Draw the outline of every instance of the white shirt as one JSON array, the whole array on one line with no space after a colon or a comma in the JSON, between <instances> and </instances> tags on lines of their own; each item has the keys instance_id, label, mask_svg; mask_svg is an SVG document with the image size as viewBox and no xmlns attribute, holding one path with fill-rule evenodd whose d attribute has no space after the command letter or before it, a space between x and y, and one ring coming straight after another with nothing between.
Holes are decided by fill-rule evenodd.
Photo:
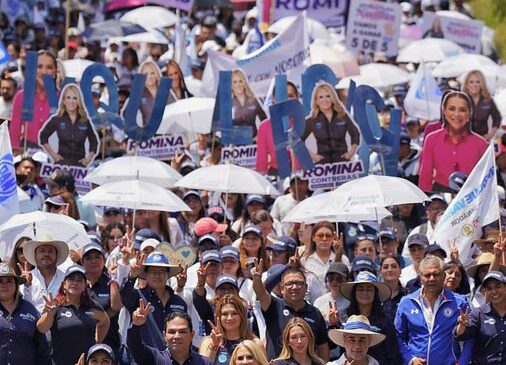
<instances>
[{"instance_id":1,"label":"white shirt","mask_svg":"<svg viewBox=\"0 0 506 365\"><path fill-rule=\"evenodd\" d=\"M343 297L339 297L335 298L333 297L331 292L328 292L315 300L313 305L320 310L321 314L328 323L329 306L329 302L335 302L338 310L340 314L345 314L344 312L348 307L350 303L347 299ZM340 320L344 319L344 317Z\"/></svg>"},{"instance_id":2,"label":"white shirt","mask_svg":"<svg viewBox=\"0 0 506 365\"><path fill-rule=\"evenodd\" d=\"M405 287L408 282L413 279L417 277L418 275L414 267L414 263L402 269L400 279L401 284Z\"/></svg>"},{"instance_id":3,"label":"white shirt","mask_svg":"<svg viewBox=\"0 0 506 365\"><path fill-rule=\"evenodd\" d=\"M344 365L346 362L346 358L344 353L339 359L332 362L328 362L327 365ZM368 361L368 365L379 365L378 361L374 359L374 358L368 355L367 354ZM349 365L349 362L348 363Z\"/></svg>"},{"instance_id":4,"label":"white shirt","mask_svg":"<svg viewBox=\"0 0 506 365\"><path fill-rule=\"evenodd\" d=\"M44 300L44 296L51 294L53 298L56 297L57 294L65 275L63 271L62 271L57 268L54 276L48 286L46 287L44 279L40 271L36 268L31 271L32 275L32 282L31 286L22 285L20 289L23 294L24 299L32 303L35 307L41 314L44 309L45 304Z\"/></svg>"},{"instance_id":5,"label":"white shirt","mask_svg":"<svg viewBox=\"0 0 506 365\"><path fill-rule=\"evenodd\" d=\"M301 259L301 264L304 266L305 270L309 271L316 275L319 280L321 285L325 286L325 276L329 268L330 264L336 261L336 254L332 251L326 263L319 257L315 251L310 255ZM350 267L350 263L348 258L344 255L342 255L341 262L343 262L346 266Z\"/></svg>"}]
</instances>

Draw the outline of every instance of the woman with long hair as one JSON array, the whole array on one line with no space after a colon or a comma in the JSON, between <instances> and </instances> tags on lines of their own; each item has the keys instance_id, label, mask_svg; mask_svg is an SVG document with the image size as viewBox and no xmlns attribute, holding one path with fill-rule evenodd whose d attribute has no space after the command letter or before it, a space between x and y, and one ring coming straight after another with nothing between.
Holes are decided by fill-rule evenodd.
<instances>
[{"instance_id":1,"label":"woman with long hair","mask_svg":"<svg viewBox=\"0 0 506 365\"><path fill-rule=\"evenodd\" d=\"M398 256L390 254L381 260L380 267L380 273L384 283L388 285L391 291L391 296L383 304L383 308L386 314L393 320L395 316L399 302L404 296L408 294L408 290L402 286L400 282L401 266Z\"/></svg>"},{"instance_id":2,"label":"woman with long hair","mask_svg":"<svg viewBox=\"0 0 506 365\"><path fill-rule=\"evenodd\" d=\"M156 95L161 78L161 72L157 64L151 60L147 60L142 63L139 68L139 73L146 75L145 85L142 98L142 102L140 106L140 111L142 118L143 125L147 124L151 116L151 114L154 104Z\"/></svg>"},{"instance_id":3,"label":"woman with long hair","mask_svg":"<svg viewBox=\"0 0 506 365\"><path fill-rule=\"evenodd\" d=\"M318 356L315 349L315 338L311 329L305 320L299 317L295 317L290 319L284 329L282 337L283 341L283 346L280 355L274 362L277 365L286 365L296 363L302 365L322 365L326 362Z\"/></svg>"},{"instance_id":4,"label":"woman with long hair","mask_svg":"<svg viewBox=\"0 0 506 365\"><path fill-rule=\"evenodd\" d=\"M57 114L50 119L40 132L39 141L55 163L62 165L79 166L87 166L91 163L98 151L98 138L93 126L88 117L79 87L75 84L68 84L63 89L60 99L59 108ZM56 152L49 143L49 139L55 132L58 138L58 148ZM88 151L84 150L86 141L89 145Z\"/></svg>"},{"instance_id":5,"label":"woman with long hair","mask_svg":"<svg viewBox=\"0 0 506 365\"><path fill-rule=\"evenodd\" d=\"M12 109L12 118L9 129L11 144L14 151L24 147L24 141L26 135L26 143L27 147L33 147L38 148L39 132L49 117L50 113L50 107L43 80L43 75L49 75L56 80L57 64L55 56L51 53L44 50L38 51L36 88L35 97L34 108L37 112L33 116L31 123L25 123L22 119L22 112L25 90L19 90L14 99ZM25 132L23 133L24 128L27 128Z\"/></svg>"},{"instance_id":6,"label":"woman with long hair","mask_svg":"<svg viewBox=\"0 0 506 365\"><path fill-rule=\"evenodd\" d=\"M260 346L263 346L262 341L254 336L248 326L247 313L244 305L240 298L236 295L228 294L221 298L216 307L216 323L212 325L211 335L204 338L201 343L199 353L211 359L214 364L228 364L234 349L242 340L252 340Z\"/></svg>"},{"instance_id":7,"label":"woman with long hair","mask_svg":"<svg viewBox=\"0 0 506 365\"><path fill-rule=\"evenodd\" d=\"M147 210L146 212L147 222L148 227L159 235L162 241L171 243L174 248L178 248L182 244L183 240L183 236L180 228L178 223L176 219L168 216L168 212Z\"/></svg>"},{"instance_id":8,"label":"woman with long hair","mask_svg":"<svg viewBox=\"0 0 506 365\"><path fill-rule=\"evenodd\" d=\"M473 70L468 73L463 84L462 91L468 94L471 98L473 102L473 110L471 126L472 131L482 136L488 141L492 139L501 125L502 117L487 87L486 80L482 72L478 70ZM489 131L488 120L492 118L492 127Z\"/></svg>"},{"instance_id":9,"label":"woman with long hair","mask_svg":"<svg viewBox=\"0 0 506 365\"><path fill-rule=\"evenodd\" d=\"M252 224L251 219L252 214L257 211L263 209L267 209L265 197L261 195L257 194L248 194L245 199L244 204L241 215L238 219L233 222L232 226L232 230L241 235L245 227Z\"/></svg>"},{"instance_id":10,"label":"woman with long hair","mask_svg":"<svg viewBox=\"0 0 506 365\"><path fill-rule=\"evenodd\" d=\"M107 314L99 304L93 301L86 283L86 273L84 268L77 264L68 268L56 298L45 297L45 307L42 315L37 324L37 328L42 334L51 331L52 356L55 365L76 364L81 354L87 352L90 347L96 343L102 343L109 329L109 318Z\"/></svg>"},{"instance_id":11,"label":"woman with long hair","mask_svg":"<svg viewBox=\"0 0 506 365\"><path fill-rule=\"evenodd\" d=\"M255 342L251 340L245 340L238 344L232 354L229 365L268 365L269 363L266 357L263 347L260 346Z\"/></svg>"},{"instance_id":12,"label":"woman with long hair","mask_svg":"<svg viewBox=\"0 0 506 365\"><path fill-rule=\"evenodd\" d=\"M240 264L244 276L250 278L251 276L250 272L256 259L258 261L263 260L265 267L270 267L270 260L265 247L265 240L260 229L255 226L247 226L244 230L239 243Z\"/></svg>"},{"instance_id":13,"label":"woman with long hair","mask_svg":"<svg viewBox=\"0 0 506 365\"><path fill-rule=\"evenodd\" d=\"M474 167L488 147L486 140L471 131L471 122L473 118L473 102L467 94L457 91L450 91L442 99L442 118L443 128L429 134L425 139L421 157L419 187L424 191L453 192L449 187L449 176L457 171L469 176Z\"/></svg>"},{"instance_id":14,"label":"woman with long hair","mask_svg":"<svg viewBox=\"0 0 506 365\"><path fill-rule=\"evenodd\" d=\"M119 80L118 81L118 86L128 88L130 91L131 86L134 76L138 69L139 65L139 61L138 56L136 50L130 47L128 47L123 50L121 57L121 63L120 68L118 71Z\"/></svg>"},{"instance_id":15,"label":"woman with long hair","mask_svg":"<svg viewBox=\"0 0 506 365\"><path fill-rule=\"evenodd\" d=\"M233 124L239 126L251 126L253 131L253 136L255 139L257 132L257 125L263 120L267 117L265 113L248 84L245 74L239 69L234 69L232 72L232 116ZM257 124L257 116L259 120Z\"/></svg>"},{"instance_id":16,"label":"woman with long hair","mask_svg":"<svg viewBox=\"0 0 506 365\"><path fill-rule=\"evenodd\" d=\"M371 325L377 327L380 333L385 335L387 339L379 344L370 348L369 354L381 364L401 364L401 360L392 320L386 314L382 307L382 303L391 297L391 290L387 284L378 281L375 275L366 271L362 271L356 276L355 281L342 284L340 288L341 294L351 302L346 311L348 317L355 315L362 315L368 318Z\"/></svg>"},{"instance_id":17,"label":"woman with long hair","mask_svg":"<svg viewBox=\"0 0 506 365\"><path fill-rule=\"evenodd\" d=\"M172 81L171 90L169 98L168 103L172 103L178 100L189 98L194 96L189 92L185 82L183 73L177 62L173 60L168 60L166 75L173 80Z\"/></svg>"},{"instance_id":18,"label":"woman with long hair","mask_svg":"<svg viewBox=\"0 0 506 365\"><path fill-rule=\"evenodd\" d=\"M262 233L265 238L276 238L284 235L284 231L282 226L280 222L272 217L268 210L261 209L254 212L251 217L251 224L255 225L261 229Z\"/></svg>"},{"instance_id":19,"label":"woman with long hair","mask_svg":"<svg viewBox=\"0 0 506 365\"><path fill-rule=\"evenodd\" d=\"M120 244L122 239L126 232L125 226L121 223L114 223L106 226L104 230L102 230L101 239L101 244L105 252L106 257L110 255L113 250Z\"/></svg>"},{"instance_id":20,"label":"woman with long hair","mask_svg":"<svg viewBox=\"0 0 506 365\"><path fill-rule=\"evenodd\" d=\"M301 139L306 140L312 134L315 136L317 144L317 150L316 154L312 153L313 160L317 163L331 163L351 160L355 154L360 142L360 136L359 129L349 117L335 90L330 84L323 82L318 82L315 87L312 94L311 112L306 121L306 127ZM349 147L346 140L348 135L351 141L351 145Z\"/></svg>"},{"instance_id":21,"label":"woman with long hair","mask_svg":"<svg viewBox=\"0 0 506 365\"><path fill-rule=\"evenodd\" d=\"M201 218L205 217L206 214L204 206L201 198L199 192L192 190L186 192L183 196L183 200L189 207L192 210L188 212L182 212L179 216L179 220L181 229L185 242L189 243L194 241L196 237L194 231L195 223Z\"/></svg>"},{"instance_id":22,"label":"woman with long hair","mask_svg":"<svg viewBox=\"0 0 506 365\"><path fill-rule=\"evenodd\" d=\"M16 273L12 267L6 263L0 263L0 358L13 365L48 365L52 364L49 348L46 338L36 327L36 322L40 316L39 312L35 308L29 301L23 299L19 289L20 285L25 284L25 279Z\"/></svg>"},{"instance_id":23,"label":"woman with long hair","mask_svg":"<svg viewBox=\"0 0 506 365\"><path fill-rule=\"evenodd\" d=\"M30 238L25 236L18 239L15 244L14 248L9 261L10 266L12 267L16 275L21 275L21 271L32 271L33 267L26 259L23 253L23 249L26 243L27 242L33 240Z\"/></svg>"},{"instance_id":24,"label":"woman with long hair","mask_svg":"<svg viewBox=\"0 0 506 365\"><path fill-rule=\"evenodd\" d=\"M465 269L460 261L453 259L446 263L444 268L445 272L444 286L453 292L463 295L468 295L470 292L470 286L468 277Z\"/></svg>"},{"instance_id":25,"label":"woman with long hair","mask_svg":"<svg viewBox=\"0 0 506 365\"><path fill-rule=\"evenodd\" d=\"M243 211L244 205L244 200L242 194L236 193L221 193L220 197L219 204L225 211L227 220L233 222L240 218Z\"/></svg>"},{"instance_id":26,"label":"woman with long hair","mask_svg":"<svg viewBox=\"0 0 506 365\"><path fill-rule=\"evenodd\" d=\"M350 265L349 261L343 253L343 245L342 238L337 241L335 225L327 221L322 221L313 225L311 235L311 244L307 247L301 260L301 262L307 270L314 273L318 278L323 287L325 284L325 276L331 263L336 262L343 262L348 266Z\"/></svg>"}]
</instances>

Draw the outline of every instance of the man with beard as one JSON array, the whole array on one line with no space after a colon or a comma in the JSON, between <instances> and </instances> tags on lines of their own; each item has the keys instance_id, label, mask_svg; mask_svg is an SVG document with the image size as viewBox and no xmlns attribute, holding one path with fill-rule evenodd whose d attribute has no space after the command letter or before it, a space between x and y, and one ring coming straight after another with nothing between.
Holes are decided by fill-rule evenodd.
<instances>
[{"instance_id":1,"label":"man with beard","mask_svg":"<svg viewBox=\"0 0 506 365\"><path fill-rule=\"evenodd\" d=\"M17 90L17 82L13 78L9 77L4 77L0 82L0 121L2 122L6 120L11 120L13 99Z\"/></svg>"}]
</instances>

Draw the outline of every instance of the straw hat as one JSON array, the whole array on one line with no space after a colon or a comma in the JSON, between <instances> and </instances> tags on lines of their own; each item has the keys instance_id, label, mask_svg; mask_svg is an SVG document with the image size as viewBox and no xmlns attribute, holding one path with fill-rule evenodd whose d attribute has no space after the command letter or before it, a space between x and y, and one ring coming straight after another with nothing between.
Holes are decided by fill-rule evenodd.
<instances>
[{"instance_id":1,"label":"straw hat","mask_svg":"<svg viewBox=\"0 0 506 365\"><path fill-rule=\"evenodd\" d=\"M19 285L23 285L26 281L23 277L17 275L14 270L9 264L5 263L0 263L0 277L14 277Z\"/></svg>"},{"instance_id":2,"label":"straw hat","mask_svg":"<svg viewBox=\"0 0 506 365\"><path fill-rule=\"evenodd\" d=\"M350 301L352 300L352 295L353 287L358 284L371 284L377 288L380 301L383 302L391 297L391 290L387 284L378 281L376 276L371 273L366 271L362 271L356 276L355 281L341 284L339 289L341 293L344 297Z\"/></svg>"},{"instance_id":3,"label":"straw hat","mask_svg":"<svg viewBox=\"0 0 506 365\"><path fill-rule=\"evenodd\" d=\"M47 245L55 247L57 251L57 260L56 264L57 266L63 263L67 258L69 254L69 250L68 246L65 242L56 240L50 235L46 235L30 241L28 241L25 245L23 249L23 253L26 259L31 265L36 266L35 256L35 252L38 247L45 245Z\"/></svg>"},{"instance_id":4,"label":"straw hat","mask_svg":"<svg viewBox=\"0 0 506 365\"><path fill-rule=\"evenodd\" d=\"M384 340L386 336L383 334L375 332L371 326L369 321L366 316L360 315L351 315L348 319L343 328L344 329L334 329L330 330L328 334L330 339L339 346L344 347L344 335L347 334L363 335L367 335L371 336L371 339L369 347L375 346Z\"/></svg>"},{"instance_id":5,"label":"straw hat","mask_svg":"<svg viewBox=\"0 0 506 365\"><path fill-rule=\"evenodd\" d=\"M474 242L477 247L481 250L487 250L486 246L490 247L494 245L494 244L498 242L500 233L502 233L498 230L492 230L487 233L485 238L483 239L479 239Z\"/></svg>"},{"instance_id":6,"label":"straw hat","mask_svg":"<svg viewBox=\"0 0 506 365\"><path fill-rule=\"evenodd\" d=\"M474 278L480 267L483 266L492 264L493 261L495 256L494 254L489 252L485 252L485 253L480 254L478 258L477 264L474 265L468 268L467 272L469 276L470 277Z\"/></svg>"}]
</instances>

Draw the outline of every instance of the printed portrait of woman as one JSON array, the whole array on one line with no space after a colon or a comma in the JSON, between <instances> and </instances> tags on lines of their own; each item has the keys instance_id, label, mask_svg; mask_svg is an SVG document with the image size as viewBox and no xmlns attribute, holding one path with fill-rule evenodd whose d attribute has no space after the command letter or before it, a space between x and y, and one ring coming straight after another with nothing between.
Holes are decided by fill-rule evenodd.
<instances>
[{"instance_id":1,"label":"printed portrait of woman","mask_svg":"<svg viewBox=\"0 0 506 365\"><path fill-rule=\"evenodd\" d=\"M243 72L237 68L232 71L232 116L233 124L239 126L251 126L253 129L253 137L255 138L257 134L257 127L262 120L266 119L266 114L257 100L247 81Z\"/></svg>"},{"instance_id":2,"label":"printed portrait of woman","mask_svg":"<svg viewBox=\"0 0 506 365\"><path fill-rule=\"evenodd\" d=\"M318 82L313 90L311 101L311 112L306 121L306 127L303 135L302 140L306 141L312 133L316 140L316 153L310 152L314 162L321 164L348 161L353 158L360 143L360 133L358 128L346 112L344 106L338 98L336 91L330 84L323 82Z\"/></svg>"},{"instance_id":3,"label":"printed portrait of woman","mask_svg":"<svg viewBox=\"0 0 506 365\"><path fill-rule=\"evenodd\" d=\"M94 159L98 150L98 139L97 134L84 106L82 95L79 88L76 84L68 84L62 91L59 101L59 107L57 112L49 118L40 131L39 136L39 145L45 149L55 164L70 166L88 166ZM53 143L54 137L55 134L57 138L57 143Z\"/></svg>"},{"instance_id":4,"label":"printed portrait of woman","mask_svg":"<svg viewBox=\"0 0 506 365\"><path fill-rule=\"evenodd\" d=\"M436 16L434 19L430 29L429 29L424 33L423 38L438 38L443 39L444 35L441 21L440 17Z\"/></svg>"},{"instance_id":5,"label":"printed portrait of woman","mask_svg":"<svg viewBox=\"0 0 506 365\"><path fill-rule=\"evenodd\" d=\"M139 72L146 75L145 85L141 102L140 108L140 112L142 116L142 125L146 125L149 121L154 104L156 95L161 78L161 72L157 64L152 61L148 60L143 62L139 68Z\"/></svg>"}]
</instances>

